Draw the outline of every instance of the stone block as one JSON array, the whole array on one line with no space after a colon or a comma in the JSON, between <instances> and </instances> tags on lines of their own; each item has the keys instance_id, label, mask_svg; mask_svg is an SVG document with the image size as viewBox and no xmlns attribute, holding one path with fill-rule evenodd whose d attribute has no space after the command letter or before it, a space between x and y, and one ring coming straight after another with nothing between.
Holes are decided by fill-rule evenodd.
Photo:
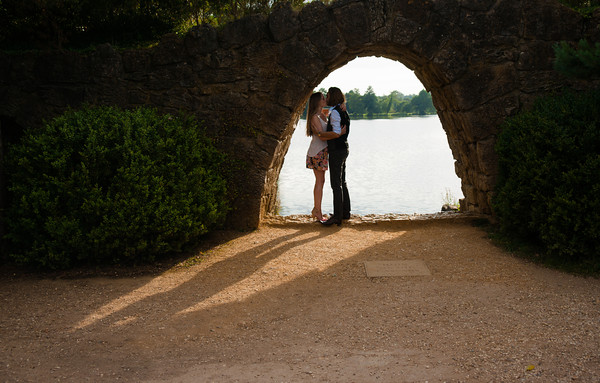
<instances>
[{"instance_id":1,"label":"stone block","mask_svg":"<svg viewBox=\"0 0 600 383\"><path fill-rule=\"evenodd\" d=\"M559 41L563 40L572 41L576 41L580 35L579 29L572 26L583 24L583 16L570 8L554 0L526 0L521 3L523 3L523 37L529 40L533 40L537 39L542 40Z\"/></svg>"},{"instance_id":2,"label":"stone block","mask_svg":"<svg viewBox=\"0 0 600 383\"><path fill-rule=\"evenodd\" d=\"M402 45L407 45L411 43L415 38L422 28L421 24L407 18L401 16L397 16L394 20L394 23L392 29L392 41L397 44Z\"/></svg>"},{"instance_id":3,"label":"stone block","mask_svg":"<svg viewBox=\"0 0 600 383\"><path fill-rule=\"evenodd\" d=\"M298 107L297 102L299 94L306 94L312 90L315 85L311 86L306 80L296 74L286 70L282 70L277 73L273 79L275 87L280 93L277 101L280 105L284 105L290 110L294 110L294 108ZM303 109L306 102L301 103Z\"/></svg>"},{"instance_id":4,"label":"stone block","mask_svg":"<svg viewBox=\"0 0 600 383\"><path fill-rule=\"evenodd\" d=\"M497 176L487 175L479 175L479 176L475 178L475 186L478 190L488 193L486 192L492 191L495 185Z\"/></svg>"},{"instance_id":5,"label":"stone block","mask_svg":"<svg viewBox=\"0 0 600 383\"><path fill-rule=\"evenodd\" d=\"M168 34L163 37L158 45L152 51L152 64L158 66L182 62L187 58L186 49L184 49L184 40L175 34Z\"/></svg>"},{"instance_id":6,"label":"stone block","mask_svg":"<svg viewBox=\"0 0 600 383\"><path fill-rule=\"evenodd\" d=\"M365 3L368 8L369 14L369 18L371 21L371 27L372 31L376 31L382 29L380 28L385 28L388 13L387 10L387 0L372 0Z\"/></svg>"},{"instance_id":7,"label":"stone block","mask_svg":"<svg viewBox=\"0 0 600 383\"><path fill-rule=\"evenodd\" d=\"M322 24L307 32L308 37L318 53L320 58L325 62L337 57L343 52L346 46L334 22L332 21L327 23Z\"/></svg>"},{"instance_id":8,"label":"stone block","mask_svg":"<svg viewBox=\"0 0 600 383\"><path fill-rule=\"evenodd\" d=\"M460 0L436 0L431 2L434 4L432 10L429 16L431 21L434 18L438 18L442 20L445 20L448 25L452 26L457 25L460 19L461 13Z\"/></svg>"},{"instance_id":9,"label":"stone block","mask_svg":"<svg viewBox=\"0 0 600 383\"><path fill-rule=\"evenodd\" d=\"M274 41L279 42L286 40L297 34L300 28L300 22L297 14L292 8L290 3L286 2L287 3L277 3L274 7L268 19L269 24L269 28L273 37Z\"/></svg>"},{"instance_id":10,"label":"stone block","mask_svg":"<svg viewBox=\"0 0 600 383\"><path fill-rule=\"evenodd\" d=\"M487 11L498 1L496 0L460 0L459 3L460 3L460 7L472 11Z\"/></svg>"},{"instance_id":11,"label":"stone block","mask_svg":"<svg viewBox=\"0 0 600 383\"><path fill-rule=\"evenodd\" d=\"M429 60L438 52L441 46L444 46L449 43L457 32L454 27L454 25L449 24L439 16L435 15L432 15L428 23L424 24L417 38L413 40L412 47L418 54L420 56Z\"/></svg>"},{"instance_id":12,"label":"stone block","mask_svg":"<svg viewBox=\"0 0 600 383\"><path fill-rule=\"evenodd\" d=\"M459 161L455 161L454 163L455 173L458 177L462 179L465 173L464 165Z\"/></svg>"},{"instance_id":13,"label":"stone block","mask_svg":"<svg viewBox=\"0 0 600 383\"><path fill-rule=\"evenodd\" d=\"M464 41L452 40L436 53L432 60L434 64L440 67L440 71L444 73L444 76L448 82L452 82L456 80L465 73L468 63L469 48Z\"/></svg>"},{"instance_id":14,"label":"stone block","mask_svg":"<svg viewBox=\"0 0 600 383\"><path fill-rule=\"evenodd\" d=\"M302 8L299 14L299 19L301 23L302 30L307 31L315 28L318 26L331 20L331 16L327 7L321 2L310 2Z\"/></svg>"},{"instance_id":15,"label":"stone block","mask_svg":"<svg viewBox=\"0 0 600 383\"><path fill-rule=\"evenodd\" d=\"M584 33L589 41L596 41L596 42L600 41L600 8L597 8L589 19L584 20Z\"/></svg>"},{"instance_id":16,"label":"stone block","mask_svg":"<svg viewBox=\"0 0 600 383\"><path fill-rule=\"evenodd\" d=\"M398 15L402 17L410 20L420 25L426 24L430 14L432 11L434 2L430 0L414 1L405 1L396 1L394 5L394 10Z\"/></svg>"},{"instance_id":17,"label":"stone block","mask_svg":"<svg viewBox=\"0 0 600 383\"><path fill-rule=\"evenodd\" d=\"M492 36L521 36L523 27L521 23L515 23L515 20L520 20L522 12L521 2L512 0L499 0L488 13L489 17L486 17L486 21L489 23L486 28Z\"/></svg>"},{"instance_id":18,"label":"stone block","mask_svg":"<svg viewBox=\"0 0 600 383\"><path fill-rule=\"evenodd\" d=\"M477 199L476 204L477 202L479 212L483 213L484 214L490 214L491 210L490 206L488 202L488 193L487 193L479 191L477 193Z\"/></svg>"},{"instance_id":19,"label":"stone block","mask_svg":"<svg viewBox=\"0 0 600 383\"><path fill-rule=\"evenodd\" d=\"M26 78L27 80L42 84L46 83L76 83L88 81L93 74L97 76L104 76L111 73L115 74L119 72L120 66L115 66L115 60L116 56L101 55L96 51L87 56L80 55L75 52L63 52L52 51L48 52L41 52L33 56L33 67L28 69L34 72L27 74L32 77ZM18 63L13 69L13 73L17 76L23 77L22 69L26 69L30 64L25 67L20 69Z\"/></svg>"},{"instance_id":20,"label":"stone block","mask_svg":"<svg viewBox=\"0 0 600 383\"><path fill-rule=\"evenodd\" d=\"M242 47L250 44L256 41L267 38L268 32L268 28L265 16L261 15L251 15L239 20L228 23L218 30L218 37L221 48Z\"/></svg>"},{"instance_id":21,"label":"stone block","mask_svg":"<svg viewBox=\"0 0 600 383\"><path fill-rule=\"evenodd\" d=\"M7 84L10 78L10 74L12 70L12 61L7 53L0 51L0 84L5 85L3 84Z\"/></svg>"},{"instance_id":22,"label":"stone block","mask_svg":"<svg viewBox=\"0 0 600 383\"><path fill-rule=\"evenodd\" d=\"M486 176L497 175L497 164L498 158L495 149L496 140L495 136L490 137L490 138L477 142L476 149L479 170Z\"/></svg>"},{"instance_id":23,"label":"stone block","mask_svg":"<svg viewBox=\"0 0 600 383\"><path fill-rule=\"evenodd\" d=\"M149 71L151 60L150 53L145 51L135 50L128 50L123 52L121 56L122 60L123 68L125 73L136 73L134 72L143 73Z\"/></svg>"},{"instance_id":24,"label":"stone block","mask_svg":"<svg viewBox=\"0 0 600 383\"><path fill-rule=\"evenodd\" d=\"M470 45L470 51L469 60L472 66L488 66L503 65L509 62L513 63L517 61L519 53L518 44L519 46L519 38L512 36L489 36L484 39L472 42Z\"/></svg>"},{"instance_id":25,"label":"stone block","mask_svg":"<svg viewBox=\"0 0 600 383\"><path fill-rule=\"evenodd\" d=\"M472 203L476 202L476 192L474 186L469 184L465 184L463 181L462 186L462 190L466 200Z\"/></svg>"},{"instance_id":26,"label":"stone block","mask_svg":"<svg viewBox=\"0 0 600 383\"><path fill-rule=\"evenodd\" d=\"M198 55L204 55L213 51L219 47L218 36L217 31L214 27L207 24L202 24L194 27L187 33L184 39L184 43L188 54L193 56Z\"/></svg>"},{"instance_id":27,"label":"stone block","mask_svg":"<svg viewBox=\"0 0 600 383\"><path fill-rule=\"evenodd\" d=\"M540 95L552 92L560 89L565 86L565 77L553 70L539 71L533 70L531 71L520 71L517 78L518 78L521 91L525 93L536 94Z\"/></svg>"},{"instance_id":28,"label":"stone block","mask_svg":"<svg viewBox=\"0 0 600 383\"><path fill-rule=\"evenodd\" d=\"M363 45L371 39L370 21L368 17L369 14L362 3L357 2L355 3L350 3L349 5L334 9L334 16L338 27L348 47L355 47Z\"/></svg>"},{"instance_id":29,"label":"stone block","mask_svg":"<svg viewBox=\"0 0 600 383\"><path fill-rule=\"evenodd\" d=\"M491 100L509 93L518 89L518 79L516 70L513 63L506 63L506 64L483 67L477 70L472 70L453 84L451 86L457 97L457 103L455 106L464 110L469 110L477 106L485 104Z\"/></svg>"},{"instance_id":30,"label":"stone block","mask_svg":"<svg viewBox=\"0 0 600 383\"><path fill-rule=\"evenodd\" d=\"M486 13L467 9L463 9L458 27L460 31L460 35L456 37L464 41L476 42L478 41L485 40L491 36L488 32L489 21Z\"/></svg>"},{"instance_id":31,"label":"stone block","mask_svg":"<svg viewBox=\"0 0 600 383\"><path fill-rule=\"evenodd\" d=\"M463 128L465 135L469 141L480 141L497 134L499 127L505 119L513 115L518 111L519 105L519 100L517 94L509 94L509 95L493 100L482 106L476 108L468 112L463 113L465 124Z\"/></svg>"},{"instance_id":32,"label":"stone block","mask_svg":"<svg viewBox=\"0 0 600 383\"><path fill-rule=\"evenodd\" d=\"M532 41L518 49L518 56L517 69L529 71L534 70L552 70L555 56L553 48L554 42L542 41Z\"/></svg>"},{"instance_id":33,"label":"stone block","mask_svg":"<svg viewBox=\"0 0 600 383\"><path fill-rule=\"evenodd\" d=\"M324 68L324 64L322 61L309 47L308 41L300 41L296 39L293 39L283 42L282 54L281 54L279 63L288 70L298 75L304 79L308 79L320 72Z\"/></svg>"}]
</instances>

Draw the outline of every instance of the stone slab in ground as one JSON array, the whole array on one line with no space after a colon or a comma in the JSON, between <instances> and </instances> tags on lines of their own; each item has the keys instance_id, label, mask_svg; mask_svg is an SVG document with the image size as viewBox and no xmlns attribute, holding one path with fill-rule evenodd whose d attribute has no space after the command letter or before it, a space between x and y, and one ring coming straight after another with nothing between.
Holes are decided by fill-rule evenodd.
<instances>
[{"instance_id":1,"label":"stone slab in ground","mask_svg":"<svg viewBox=\"0 0 600 383\"><path fill-rule=\"evenodd\" d=\"M432 274L423 260L396 260L394 261L365 261L364 264L367 277L378 277L401 276L427 276Z\"/></svg>"}]
</instances>

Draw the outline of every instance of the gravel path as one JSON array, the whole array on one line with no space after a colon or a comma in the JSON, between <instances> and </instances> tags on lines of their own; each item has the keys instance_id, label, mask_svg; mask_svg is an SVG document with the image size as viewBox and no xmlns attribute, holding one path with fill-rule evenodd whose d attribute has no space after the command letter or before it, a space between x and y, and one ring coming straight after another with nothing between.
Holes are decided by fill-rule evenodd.
<instances>
[{"instance_id":1,"label":"gravel path","mask_svg":"<svg viewBox=\"0 0 600 383\"><path fill-rule=\"evenodd\" d=\"M485 232L472 224L470 217L452 215L444 217L356 217L341 227L323 227L300 217L270 219L258 230L248 233L214 233L214 246L195 258L150 274L86 277L75 274L35 277L4 272L0 278L0 381L33 381L262 382L600 382L600 280L569 275L525 262L492 245ZM429 276L367 278L364 261L423 260L431 272Z\"/></svg>"}]
</instances>

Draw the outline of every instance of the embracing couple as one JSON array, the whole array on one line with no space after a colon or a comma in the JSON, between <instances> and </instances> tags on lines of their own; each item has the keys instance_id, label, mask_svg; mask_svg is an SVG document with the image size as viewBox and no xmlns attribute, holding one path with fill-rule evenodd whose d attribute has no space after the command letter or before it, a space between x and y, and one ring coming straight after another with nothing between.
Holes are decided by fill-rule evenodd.
<instances>
[{"instance_id":1,"label":"embracing couple","mask_svg":"<svg viewBox=\"0 0 600 383\"><path fill-rule=\"evenodd\" d=\"M313 170L315 175L314 198L314 207L311 214L324 225L341 225L343 219L350 219L350 200L346 182L346 161L349 152L347 140L350 128L350 120L345 105L345 96L338 87L330 87L326 96L319 92L312 94L309 100L307 119L307 135L312 137L306 160L306 167ZM321 205L326 171L330 169L330 182L333 194L333 202L334 212L326 221L321 211ZM329 117L324 112L326 106L332 107L329 112Z\"/></svg>"}]
</instances>

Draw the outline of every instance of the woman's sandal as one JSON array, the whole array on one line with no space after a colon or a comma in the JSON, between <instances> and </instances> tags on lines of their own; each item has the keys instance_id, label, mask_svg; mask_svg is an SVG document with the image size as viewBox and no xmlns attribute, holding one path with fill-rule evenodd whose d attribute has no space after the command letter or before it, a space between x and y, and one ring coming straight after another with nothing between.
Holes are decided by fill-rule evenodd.
<instances>
[{"instance_id":1,"label":"woman's sandal","mask_svg":"<svg viewBox=\"0 0 600 383\"><path fill-rule=\"evenodd\" d=\"M324 219L321 212L315 208L314 207L311 213L311 217L314 217L318 222L322 222Z\"/></svg>"}]
</instances>

